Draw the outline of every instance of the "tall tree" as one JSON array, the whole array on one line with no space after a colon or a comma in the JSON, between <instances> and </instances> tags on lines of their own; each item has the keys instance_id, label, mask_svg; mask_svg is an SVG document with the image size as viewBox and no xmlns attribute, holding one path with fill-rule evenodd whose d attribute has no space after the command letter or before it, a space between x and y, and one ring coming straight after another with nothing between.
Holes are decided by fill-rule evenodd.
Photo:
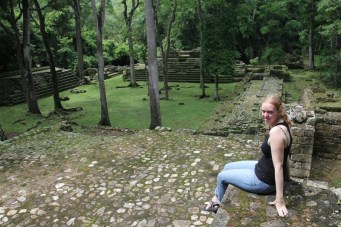
<instances>
[{"instance_id":1,"label":"tall tree","mask_svg":"<svg viewBox=\"0 0 341 227\"><path fill-rule=\"evenodd\" d=\"M38 12L37 13L39 20L39 24L41 35L45 48L45 49L47 56L50 70L52 85L52 89L54 104L54 110L58 112L64 109L61 103L60 97L59 94L59 89L58 84L57 75L54 57L52 52L48 38L48 35L45 28L45 18L42 12L42 8L41 8L39 3L38 0L33 0L36 8L34 9Z\"/></svg>"},{"instance_id":2,"label":"tall tree","mask_svg":"<svg viewBox=\"0 0 341 227\"><path fill-rule=\"evenodd\" d=\"M83 49L82 39L81 18L81 9L80 0L69 0L69 4L70 4L74 12L75 23L76 35L77 58L77 65L79 78L82 83L84 79L84 68Z\"/></svg>"},{"instance_id":3,"label":"tall tree","mask_svg":"<svg viewBox=\"0 0 341 227\"><path fill-rule=\"evenodd\" d=\"M207 96L205 90L204 74L203 70L202 55L202 50L203 34L203 21L201 0L196 0L197 2L197 13L199 21L199 25L200 41L200 60L199 58L200 64L200 83L201 93L202 91L200 98L208 97Z\"/></svg>"},{"instance_id":4,"label":"tall tree","mask_svg":"<svg viewBox=\"0 0 341 227\"><path fill-rule=\"evenodd\" d=\"M309 36L308 40L309 48L309 63L308 67L309 69L313 69L315 68L314 55L315 44L314 40L315 28L316 24L315 19L317 12L317 5L316 0L308 0L308 5L309 23Z\"/></svg>"},{"instance_id":5,"label":"tall tree","mask_svg":"<svg viewBox=\"0 0 341 227\"><path fill-rule=\"evenodd\" d=\"M98 77L100 94L101 110L101 118L99 124L100 125L107 126L111 126L107 105L104 77L104 68L103 45L103 32L105 17L105 12L106 0L101 0L99 9L97 12L96 0L91 0L94 19L96 32L97 36L97 46L98 68Z\"/></svg>"},{"instance_id":6,"label":"tall tree","mask_svg":"<svg viewBox=\"0 0 341 227\"><path fill-rule=\"evenodd\" d=\"M23 20L23 47L24 69L25 67L24 73L27 85L27 101L29 112L33 114L37 114L41 115L41 113L38 104L37 98L32 72L32 68L31 66L32 62L32 58L30 48L30 17L29 0L22 0Z\"/></svg>"},{"instance_id":7,"label":"tall tree","mask_svg":"<svg viewBox=\"0 0 341 227\"><path fill-rule=\"evenodd\" d=\"M150 107L151 121L150 125L150 129L154 129L158 126L161 126L161 116L159 96L158 79L157 53L156 48L156 43L155 24L154 19L155 21L153 6L153 0L145 0L145 10L146 26L148 53L148 58L149 80L149 85Z\"/></svg>"},{"instance_id":8,"label":"tall tree","mask_svg":"<svg viewBox=\"0 0 341 227\"><path fill-rule=\"evenodd\" d=\"M324 45L326 45L323 55L325 62L328 66L325 70L327 75L327 80L337 86L341 85L341 22L340 18L341 12L341 6L338 1L330 0L321 0L318 4L317 10L319 14L319 20L321 21L321 25L319 27L319 32L325 41Z\"/></svg>"},{"instance_id":9,"label":"tall tree","mask_svg":"<svg viewBox=\"0 0 341 227\"><path fill-rule=\"evenodd\" d=\"M130 85L128 86L134 87L132 88L138 87L136 80L134 64L134 48L132 34L132 24L133 16L140 3L139 0L135 1L136 0L131 0L131 7L129 13L128 12L127 0L123 0L122 3L124 6L124 11L123 13L128 32L128 44L129 48L130 68Z\"/></svg>"},{"instance_id":10,"label":"tall tree","mask_svg":"<svg viewBox=\"0 0 341 227\"><path fill-rule=\"evenodd\" d=\"M164 84L164 88L165 94L164 99L168 100L169 98L168 73L168 58L170 50L171 40L171 32L172 26L175 20L176 13L177 7L177 0L173 0L173 7L168 19L166 34L165 41L166 39L165 46L166 47L163 46L161 29L159 27L159 23L157 13L155 15L156 21L157 27L156 25L157 32L157 36L162 56L162 68ZM160 4L159 0L155 8L159 6Z\"/></svg>"},{"instance_id":11,"label":"tall tree","mask_svg":"<svg viewBox=\"0 0 341 227\"><path fill-rule=\"evenodd\" d=\"M11 0L7 3L9 3L9 17L7 18L10 23L12 29L14 33L14 38L15 42L14 42L16 49L16 53L17 63L19 67L19 71L21 76L21 80L22 90L25 97L27 103L28 103L27 88L27 83L25 77L25 71L23 55L22 47L19 29L17 23L19 19L20 19L22 15L22 10L16 18L15 11L15 6L13 0ZM4 26L2 22L0 19L0 24L1 26L8 35L8 37L13 36L12 32L7 29L5 25ZM5 8L7 8L7 4L5 2ZM6 9L2 9L4 10L3 13Z\"/></svg>"},{"instance_id":12,"label":"tall tree","mask_svg":"<svg viewBox=\"0 0 341 227\"><path fill-rule=\"evenodd\" d=\"M218 90L219 84L219 77L224 76L231 77L234 72L234 62L238 55L236 48L235 38L236 30L234 22L236 16L234 10L237 7L232 3L228 3L225 1L214 1L205 3L205 12L202 49L203 47L203 62L209 74L214 77L215 83L215 89L214 100L219 102L220 98Z\"/></svg>"}]
</instances>

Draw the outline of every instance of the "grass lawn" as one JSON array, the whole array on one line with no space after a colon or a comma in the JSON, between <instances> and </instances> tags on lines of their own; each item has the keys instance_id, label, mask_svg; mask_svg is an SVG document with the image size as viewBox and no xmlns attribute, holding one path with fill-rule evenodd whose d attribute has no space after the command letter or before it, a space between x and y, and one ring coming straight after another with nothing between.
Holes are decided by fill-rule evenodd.
<instances>
[{"instance_id":1,"label":"grass lawn","mask_svg":"<svg viewBox=\"0 0 341 227\"><path fill-rule=\"evenodd\" d=\"M52 97L44 98L39 100L39 106L43 116L34 116L27 113L27 107L26 103L13 106L4 106L0 107L0 123L6 134L13 132L24 132L33 127L38 126L59 126L64 118L83 126L96 126L100 119L100 101L98 84L77 87L78 89L87 91L85 93L73 94L68 91L61 92L60 97L68 96L71 100L62 102L64 108L70 108L81 107L83 111L71 112L68 115L47 117L50 112L53 111L53 101ZM202 93L198 83L169 83L172 88L169 92L170 101L160 100L162 126L169 127L175 129L183 128L197 130L208 119L220 102L213 101L214 88L214 84L207 84L206 94L211 97L200 99L197 97ZM147 87L144 81L138 83L142 86L138 88L116 88L118 87L127 86L128 82L123 82L121 76L105 80L106 85L107 101L109 111L109 115L112 127L118 128L139 129L145 129L149 128L150 120L149 98L147 94ZM318 86L326 88L319 80L320 74L318 71L299 70L291 70L292 81L284 83L284 88L287 93L291 95L293 101L299 101L303 89L312 86ZM220 93L221 101L232 100L237 83L220 84ZM340 89L336 89L328 88L328 91L333 91L339 98L341 95ZM164 85L160 82L159 86L160 88Z\"/></svg>"},{"instance_id":2,"label":"grass lawn","mask_svg":"<svg viewBox=\"0 0 341 227\"><path fill-rule=\"evenodd\" d=\"M60 97L68 96L71 100L62 102L64 108L70 108L81 107L83 111L72 112L65 116L53 117L45 118L53 109L53 101L52 97L44 98L38 101L40 109L44 117L34 116L27 114L27 107L26 103L13 106L0 107L0 122L5 132L23 132L37 125L44 126L59 125L64 117L83 126L96 126L100 119L100 102L98 84L92 84L78 87L79 90L85 90L86 93L73 94L68 91L61 92ZM202 100L197 97L202 93L198 83L169 83L172 88L169 92L170 101L162 100L160 102L162 126L169 127L173 129L183 128L196 130L210 115L219 103L213 100L214 88L214 84L207 84L206 94L211 96ZM107 101L110 119L112 127L135 129L144 129L149 128L150 120L149 98L147 94L147 87L144 81L138 83L142 86L138 88L116 88L122 86L126 86L129 82L123 82L121 77L115 77L105 81L106 85ZM227 84L220 84L220 96L224 102L233 92L238 83L231 83ZM160 89L164 84L160 83Z\"/></svg>"},{"instance_id":3,"label":"grass lawn","mask_svg":"<svg viewBox=\"0 0 341 227\"><path fill-rule=\"evenodd\" d=\"M332 92L336 94L338 96L336 97L341 97L341 89L335 87L331 87L322 82L320 78L322 74L318 71L305 70L301 69L303 70L290 70L291 76L291 81L289 82L285 82L284 85L284 90L289 93L292 97L293 102L294 101L299 101L300 99L301 93L303 89L310 87L319 87L324 89L328 92Z\"/></svg>"}]
</instances>

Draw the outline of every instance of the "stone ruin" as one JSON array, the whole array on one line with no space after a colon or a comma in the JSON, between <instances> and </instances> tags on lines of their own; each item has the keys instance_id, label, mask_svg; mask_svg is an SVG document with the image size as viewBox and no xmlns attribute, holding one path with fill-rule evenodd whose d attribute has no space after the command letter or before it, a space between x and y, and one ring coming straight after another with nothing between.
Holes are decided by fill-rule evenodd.
<instances>
[{"instance_id":1,"label":"stone ruin","mask_svg":"<svg viewBox=\"0 0 341 227\"><path fill-rule=\"evenodd\" d=\"M283 83L286 76L280 79L276 76L269 76L271 68L263 66L263 68L257 67L246 68L254 74L250 76L251 79L245 85L243 91L239 94L238 99L234 101L233 106L223 106L221 113L217 112L217 116L211 120L210 124L201 131L205 134L211 134L223 136L244 135L259 135L264 133L266 129L260 116L259 106L264 98L269 94L278 94L286 104L286 109L294 124L292 128L292 133L294 138L291 157L291 177L308 178L312 167L312 159L313 155L318 157L341 160L341 109L340 98L335 97L335 95L326 93L322 95L319 90L315 89L315 92L310 89L305 89L301 98L301 103L290 103L290 99L283 91ZM325 102L330 102L339 103L339 105L327 106ZM285 69L283 75L287 74ZM226 110L229 114L225 114Z\"/></svg>"},{"instance_id":2,"label":"stone ruin","mask_svg":"<svg viewBox=\"0 0 341 227\"><path fill-rule=\"evenodd\" d=\"M22 86L21 77L18 71L14 71L10 72L0 73L0 106L6 106L15 105L26 101L22 90ZM86 84L95 83L98 81L98 77L97 68L89 68L84 71L84 81L80 81L73 71L69 69L56 68L59 91L65 91L70 89L72 91L81 84ZM39 67L33 68L33 78L38 98L48 97L52 95L52 83L51 78L50 71L49 67ZM121 75L126 71L126 67L118 66L107 65L104 69L104 78L106 79Z\"/></svg>"},{"instance_id":3,"label":"stone ruin","mask_svg":"<svg viewBox=\"0 0 341 227\"><path fill-rule=\"evenodd\" d=\"M0 106L6 106L15 105L26 101L22 88L22 84L21 77L19 71L14 71L10 72L0 73ZM52 82L49 67L38 67L32 69L33 78L37 96L39 98L47 97L52 95ZM68 69L56 68L59 91L64 91L79 86L79 80L76 76L72 71Z\"/></svg>"},{"instance_id":4,"label":"stone ruin","mask_svg":"<svg viewBox=\"0 0 341 227\"><path fill-rule=\"evenodd\" d=\"M200 52L199 48L194 50L185 50L177 51L173 50L169 55L168 60L168 82L187 82L200 83ZM223 76L219 77L219 82L224 83L237 81L241 81L245 75L246 71L246 64L240 61L236 61L235 66L234 77L227 76ZM135 73L136 81L148 81L148 76L146 66L143 64L136 64L134 70L135 68ZM158 60L158 64L159 80L163 82L163 74L161 66L162 64L162 60L159 56ZM214 78L206 73L204 73L204 83L214 83ZM123 76L123 80L130 81L130 72L129 68Z\"/></svg>"},{"instance_id":5,"label":"stone ruin","mask_svg":"<svg viewBox=\"0 0 341 227\"><path fill-rule=\"evenodd\" d=\"M127 68L124 66L118 66L108 65L104 67L104 79L108 79L122 74L126 72ZM98 69L96 68L89 68L84 71L84 84L90 84L90 83L98 81Z\"/></svg>"}]
</instances>

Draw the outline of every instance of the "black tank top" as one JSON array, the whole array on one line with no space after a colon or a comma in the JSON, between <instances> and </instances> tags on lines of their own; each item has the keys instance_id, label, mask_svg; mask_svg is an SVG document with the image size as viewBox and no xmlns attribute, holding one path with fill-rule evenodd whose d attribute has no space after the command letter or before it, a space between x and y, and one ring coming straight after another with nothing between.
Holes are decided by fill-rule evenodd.
<instances>
[{"instance_id":1,"label":"black tank top","mask_svg":"<svg viewBox=\"0 0 341 227\"><path fill-rule=\"evenodd\" d=\"M271 148L268 144L269 135L266 135L264 140L261 146L261 150L263 154L263 155L260 159L256 165L255 169L255 173L258 178L262 181L270 185L275 185L275 173L271 152ZM284 150L283 174L287 172L287 167L286 163L289 156L292 143L292 137L288 124L285 122L281 122L283 123L279 123L275 126L280 125L284 125L288 130L290 138L290 144Z\"/></svg>"}]
</instances>

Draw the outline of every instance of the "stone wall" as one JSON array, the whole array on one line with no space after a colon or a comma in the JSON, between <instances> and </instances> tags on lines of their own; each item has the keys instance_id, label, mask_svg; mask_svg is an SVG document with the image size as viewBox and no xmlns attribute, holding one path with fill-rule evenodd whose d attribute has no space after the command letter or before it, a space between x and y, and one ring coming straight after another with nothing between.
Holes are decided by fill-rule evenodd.
<instances>
[{"instance_id":1,"label":"stone wall","mask_svg":"<svg viewBox=\"0 0 341 227\"><path fill-rule=\"evenodd\" d=\"M312 160L313 151L314 137L315 130L313 126L309 125L304 125L300 127L292 127L293 141L291 152L290 174L294 177L304 178L308 178L310 175Z\"/></svg>"},{"instance_id":2,"label":"stone wall","mask_svg":"<svg viewBox=\"0 0 341 227\"><path fill-rule=\"evenodd\" d=\"M337 159L341 160L341 141L340 143L341 137L341 112L328 112L326 113L317 115L315 130L314 154L319 157L333 159Z\"/></svg>"},{"instance_id":3,"label":"stone wall","mask_svg":"<svg viewBox=\"0 0 341 227\"><path fill-rule=\"evenodd\" d=\"M292 103L289 108L288 114L294 124L291 130L292 130L293 142L291 152L290 172L292 177L307 178L310 176L310 172L312 163L313 150L314 146L315 132L316 117L314 111L305 109L303 106L297 103Z\"/></svg>"}]
</instances>

